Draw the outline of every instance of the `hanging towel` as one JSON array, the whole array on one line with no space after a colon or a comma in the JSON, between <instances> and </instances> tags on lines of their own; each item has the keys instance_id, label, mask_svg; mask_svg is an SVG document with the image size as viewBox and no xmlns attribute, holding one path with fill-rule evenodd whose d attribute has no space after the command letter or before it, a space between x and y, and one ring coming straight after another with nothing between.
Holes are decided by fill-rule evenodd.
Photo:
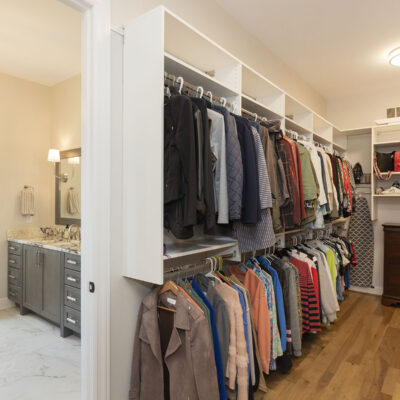
<instances>
[{"instance_id":1,"label":"hanging towel","mask_svg":"<svg viewBox=\"0 0 400 400\"><path fill-rule=\"evenodd\" d=\"M67 212L72 215L79 214L80 210L80 204L79 195L72 186L68 191L67 198Z\"/></svg>"},{"instance_id":2,"label":"hanging towel","mask_svg":"<svg viewBox=\"0 0 400 400\"><path fill-rule=\"evenodd\" d=\"M33 216L35 213L34 191L33 187L24 187L21 192L21 214L24 216Z\"/></svg>"}]
</instances>

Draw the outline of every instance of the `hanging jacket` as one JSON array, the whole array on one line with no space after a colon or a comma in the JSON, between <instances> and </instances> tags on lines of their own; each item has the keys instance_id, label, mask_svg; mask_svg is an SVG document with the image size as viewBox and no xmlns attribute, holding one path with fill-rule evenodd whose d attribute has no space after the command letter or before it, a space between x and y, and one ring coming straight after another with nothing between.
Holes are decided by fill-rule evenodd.
<instances>
[{"instance_id":1,"label":"hanging jacket","mask_svg":"<svg viewBox=\"0 0 400 400\"><path fill-rule=\"evenodd\" d=\"M138 316L134 345L130 390L129 395L129 400L161 400L165 399L176 400L218 400L219 396L216 369L214 360L213 347L207 320L201 310L196 307L180 291L176 296L171 292L167 292L158 297L159 288L156 288L143 299ZM176 309L176 313L157 309L158 300L165 307ZM170 319L169 324L163 322Z\"/></svg>"},{"instance_id":2,"label":"hanging jacket","mask_svg":"<svg viewBox=\"0 0 400 400\"><path fill-rule=\"evenodd\" d=\"M164 105L164 227L172 231L175 236L181 239L193 237L193 227L196 223L197 219L197 182L195 148L195 137L192 104L190 99L186 96L180 95L174 95L169 98L165 98Z\"/></svg>"}]
</instances>

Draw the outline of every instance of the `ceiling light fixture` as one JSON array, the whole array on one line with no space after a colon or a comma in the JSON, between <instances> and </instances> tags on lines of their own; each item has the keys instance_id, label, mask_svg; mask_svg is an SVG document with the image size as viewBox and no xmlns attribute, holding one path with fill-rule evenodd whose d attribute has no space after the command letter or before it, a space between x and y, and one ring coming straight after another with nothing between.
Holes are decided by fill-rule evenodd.
<instances>
[{"instance_id":1,"label":"ceiling light fixture","mask_svg":"<svg viewBox=\"0 0 400 400\"><path fill-rule=\"evenodd\" d=\"M396 66L400 66L400 47L398 47L394 49L388 54L388 60L390 64Z\"/></svg>"}]
</instances>

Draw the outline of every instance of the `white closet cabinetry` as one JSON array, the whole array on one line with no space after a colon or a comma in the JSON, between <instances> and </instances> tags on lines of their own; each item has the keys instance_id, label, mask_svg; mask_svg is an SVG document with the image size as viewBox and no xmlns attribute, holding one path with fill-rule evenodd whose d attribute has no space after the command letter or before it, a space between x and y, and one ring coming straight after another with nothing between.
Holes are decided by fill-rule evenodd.
<instances>
[{"instance_id":1,"label":"white closet cabinetry","mask_svg":"<svg viewBox=\"0 0 400 400\"><path fill-rule=\"evenodd\" d=\"M190 84L203 87L205 95L210 90L214 96L224 97L234 106L237 113L243 108L262 117L281 120L282 128L289 128L340 152L346 151L343 147L333 142L333 134L336 129L333 125L285 92L161 5L150 12L135 19L125 26L124 53L123 184L123 259L125 276L148 282L162 284L164 268L163 243L168 243L173 250L173 258L207 249L221 253L232 251L233 240L229 238L205 238L197 236L189 242L176 241L164 235L163 222L163 127L164 72L181 77Z\"/></svg>"}]
</instances>

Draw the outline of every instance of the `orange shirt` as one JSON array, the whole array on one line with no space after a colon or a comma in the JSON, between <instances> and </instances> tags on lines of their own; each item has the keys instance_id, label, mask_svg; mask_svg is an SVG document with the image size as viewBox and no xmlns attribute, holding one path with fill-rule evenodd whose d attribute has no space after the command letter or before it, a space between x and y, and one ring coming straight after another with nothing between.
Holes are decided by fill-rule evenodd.
<instances>
[{"instance_id":1,"label":"orange shirt","mask_svg":"<svg viewBox=\"0 0 400 400\"><path fill-rule=\"evenodd\" d=\"M246 273L242 272L237 266L233 266L228 270L232 273L241 281L250 293L251 301L251 311L256 331L257 331L257 339L262 367L265 373L269 373L271 342L270 319L267 301L264 286L262 282L253 271L247 269Z\"/></svg>"}]
</instances>

